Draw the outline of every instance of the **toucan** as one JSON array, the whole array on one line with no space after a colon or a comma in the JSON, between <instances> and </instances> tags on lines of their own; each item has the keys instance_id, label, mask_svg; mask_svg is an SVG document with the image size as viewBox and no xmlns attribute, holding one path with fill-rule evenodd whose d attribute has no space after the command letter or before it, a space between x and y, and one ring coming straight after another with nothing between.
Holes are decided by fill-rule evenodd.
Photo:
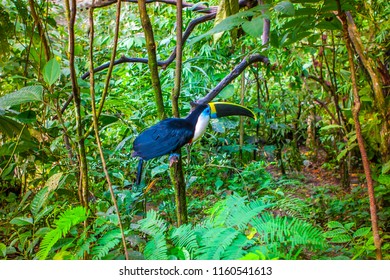
<instances>
[{"instance_id":1,"label":"toucan","mask_svg":"<svg viewBox=\"0 0 390 280\"><path fill-rule=\"evenodd\" d=\"M254 112L243 106L232 103L224 102L215 102L211 103L198 105L186 118L169 118L165 119L145 130L134 140L132 156L140 158L137 170L137 175L136 184L139 185L141 181L142 170L143 166L143 161L147 160L168 154L174 155L173 153L178 149L197 140L204 133L211 118L217 118L236 115L247 116L256 119Z\"/></svg>"}]
</instances>

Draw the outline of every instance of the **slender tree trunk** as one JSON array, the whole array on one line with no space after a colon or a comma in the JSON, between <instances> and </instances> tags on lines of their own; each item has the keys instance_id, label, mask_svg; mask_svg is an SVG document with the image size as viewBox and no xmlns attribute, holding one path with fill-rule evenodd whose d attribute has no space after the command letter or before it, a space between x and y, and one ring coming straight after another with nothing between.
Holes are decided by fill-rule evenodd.
<instances>
[{"instance_id":1,"label":"slender tree trunk","mask_svg":"<svg viewBox=\"0 0 390 280\"><path fill-rule=\"evenodd\" d=\"M354 104L352 111L355 127L357 139L358 144L362 159L363 166L367 182L367 187L370 205L370 210L372 227L374 239L374 244L376 248L376 257L378 260L382 259L381 244L381 240L379 235L379 231L377 221L377 214L374 190L373 181L371 173L370 164L367 155L361 130L361 126L359 118L359 114L361 105L357 83L354 62L354 53L352 47L352 42L348 33L348 25L346 15L341 9L341 5L339 0L337 1L338 7L338 16L339 16L343 26L343 33L346 46L348 52L348 56L351 74L352 88L353 92Z\"/></svg>"},{"instance_id":2,"label":"slender tree trunk","mask_svg":"<svg viewBox=\"0 0 390 280\"><path fill-rule=\"evenodd\" d=\"M183 167L181 153L180 149L175 152L180 155L176 162L174 162L170 168L170 172L171 180L174 186L175 190L175 196L176 210L177 222L178 226L187 223L188 219L187 213L186 192L186 186L184 178ZM179 110L179 105L178 103L180 94L181 86L182 60L183 37L182 32L182 27L183 23L182 16L182 0L178 0L176 7L177 12L176 31L176 62L175 75L174 86L171 98L172 102L172 110L173 116L178 118L180 117Z\"/></svg>"},{"instance_id":3,"label":"slender tree trunk","mask_svg":"<svg viewBox=\"0 0 390 280\"><path fill-rule=\"evenodd\" d=\"M388 107L388 103L386 101L381 82L380 76L376 70L373 60L367 55L367 51L365 50L360 38L361 38L350 12L346 12L347 29L350 41L363 66L368 73L371 80L371 84L373 91L374 95L374 102L382 122L381 127L380 133L381 137L380 150L382 158L382 162L384 163L390 160L390 111Z\"/></svg>"},{"instance_id":4,"label":"slender tree trunk","mask_svg":"<svg viewBox=\"0 0 390 280\"><path fill-rule=\"evenodd\" d=\"M158 70L158 66L156 52L156 46L152 26L149 17L147 13L146 2L145 0L138 0L138 5L140 13L142 28L143 26L145 36L146 44L148 55L148 63L151 74L152 85L154 90L155 100L157 107L157 112L159 120L165 119L166 115L165 115L163 99L161 87Z\"/></svg>"},{"instance_id":5,"label":"slender tree trunk","mask_svg":"<svg viewBox=\"0 0 390 280\"><path fill-rule=\"evenodd\" d=\"M121 232L122 242L124 249L125 257L127 261L129 259L125 236L124 231L122 224L121 217L119 209L112 185L111 179L108 170L106 162L103 151L101 140L99 134L98 113L97 115L95 92L94 72L93 59L94 24L93 15L93 8L90 8L89 13L89 18L90 30L89 34L90 38L89 43L89 61L90 59L89 67L91 75L90 76L90 88L91 102L93 122L94 132L95 130L96 141L98 148L103 168L107 182L118 220L118 225ZM116 39L118 35L120 17L121 1L117 1L116 24ZM114 44L112 56L112 60L114 59L117 45ZM111 71L108 71L107 75L110 77L106 78L109 80L111 75ZM112 70L113 64L111 63L110 67Z\"/></svg>"},{"instance_id":6,"label":"slender tree trunk","mask_svg":"<svg viewBox=\"0 0 390 280\"><path fill-rule=\"evenodd\" d=\"M68 21L69 47L68 51L69 55L70 78L71 78L72 89L73 99L75 104L76 124L77 145L78 149L79 171L79 198L82 205L86 208L88 208L88 170L84 140L82 119L81 112L81 102L79 86L78 87L75 65L75 40L74 27L76 16L76 0L71 0L71 7L68 0L66 0L65 3Z\"/></svg>"}]
</instances>

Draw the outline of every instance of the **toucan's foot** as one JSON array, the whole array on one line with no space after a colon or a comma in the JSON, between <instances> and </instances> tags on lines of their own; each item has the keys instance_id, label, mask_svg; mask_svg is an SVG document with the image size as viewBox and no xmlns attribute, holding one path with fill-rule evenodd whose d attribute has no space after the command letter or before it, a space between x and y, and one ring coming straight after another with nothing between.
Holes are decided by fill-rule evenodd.
<instances>
[{"instance_id":1,"label":"toucan's foot","mask_svg":"<svg viewBox=\"0 0 390 280\"><path fill-rule=\"evenodd\" d=\"M173 164L178 162L179 158L180 158L180 154L174 153L170 155L169 158L169 165L171 168Z\"/></svg>"}]
</instances>

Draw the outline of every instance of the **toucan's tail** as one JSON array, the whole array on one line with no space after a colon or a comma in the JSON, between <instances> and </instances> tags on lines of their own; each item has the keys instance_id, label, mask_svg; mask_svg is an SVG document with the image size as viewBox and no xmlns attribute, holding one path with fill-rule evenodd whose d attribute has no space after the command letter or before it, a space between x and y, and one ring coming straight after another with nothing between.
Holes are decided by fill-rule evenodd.
<instances>
[{"instance_id":1,"label":"toucan's tail","mask_svg":"<svg viewBox=\"0 0 390 280\"><path fill-rule=\"evenodd\" d=\"M138 164L137 170L136 185L140 185L142 176L143 164L143 160L141 157Z\"/></svg>"}]
</instances>

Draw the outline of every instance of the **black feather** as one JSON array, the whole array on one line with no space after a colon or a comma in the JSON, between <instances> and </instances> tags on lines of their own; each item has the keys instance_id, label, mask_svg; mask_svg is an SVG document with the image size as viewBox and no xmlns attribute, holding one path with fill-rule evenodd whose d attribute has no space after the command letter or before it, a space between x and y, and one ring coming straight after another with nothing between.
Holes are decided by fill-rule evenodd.
<instances>
[{"instance_id":1,"label":"black feather","mask_svg":"<svg viewBox=\"0 0 390 280\"><path fill-rule=\"evenodd\" d=\"M194 134L194 129L191 124L185 119L178 119L170 118L164 120L142 132L135 140L133 145L134 153L132 154L133 158L137 156L145 160L147 160L164 155L172 153L172 152L190 142Z\"/></svg>"}]
</instances>

